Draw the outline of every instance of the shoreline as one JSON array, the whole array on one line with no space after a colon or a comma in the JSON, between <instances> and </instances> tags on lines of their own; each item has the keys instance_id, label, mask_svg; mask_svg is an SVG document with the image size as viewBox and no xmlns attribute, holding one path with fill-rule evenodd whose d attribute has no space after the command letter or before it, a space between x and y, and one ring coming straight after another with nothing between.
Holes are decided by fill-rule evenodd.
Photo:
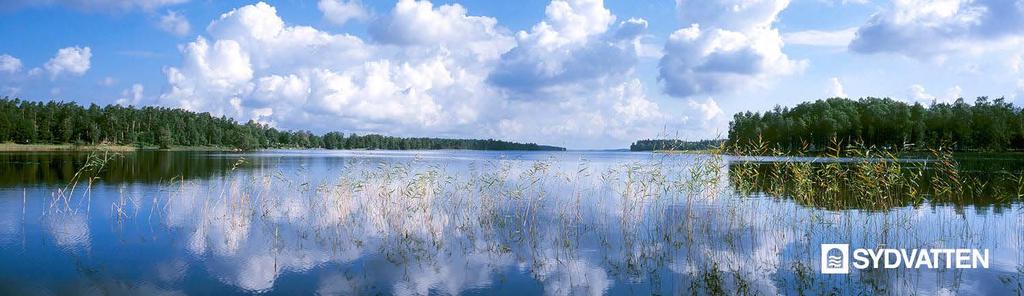
<instances>
[{"instance_id":1,"label":"shoreline","mask_svg":"<svg viewBox=\"0 0 1024 296\"><path fill-rule=\"evenodd\" d=\"M98 151L121 152L154 151L199 151L222 152L245 152L231 147L209 146L176 146L166 149L161 149L156 146L145 146L141 147L132 145L105 145L107 144L93 145L55 144L21 144L6 142L8 143L0 143L0 152L93 152ZM265 151L281 149L338 151L433 151L454 150L477 151L540 151L563 152L567 150L485 150L463 149L407 149L403 150L375 149L335 149L313 148L285 147L272 148L251 150L250 151Z\"/></svg>"},{"instance_id":2,"label":"shoreline","mask_svg":"<svg viewBox=\"0 0 1024 296\"><path fill-rule=\"evenodd\" d=\"M93 152L98 151L121 152L154 151L194 151L239 152L240 150L230 147L208 146L176 146L166 149L161 149L156 146L112 145L103 144L97 145L51 144L21 144L6 142L8 143L0 143L0 152ZM295 147L282 147L278 148L260 149L251 151L262 151L280 149L341 151L428 151L451 150L484 151L556 151L554 150L483 150L461 149L409 149L405 150L371 149L326 149L320 148L306 149ZM973 157L987 158L1011 156L1024 156L1024 151L1016 150L1012 151L953 151L953 155L960 157L968 156ZM636 151L622 150L628 152L644 152L656 154L712 154L716 151L710 149L703 149L699 150L668 150ZM908 151L898 154L899 158L917 157L931 155L926 151ZM823 155L813 154L803 155L781 155L784 156L802 156L819 157ZM740 155L728 153L722 153L729 155Z\"/></svg>"},{"instance_id":3,"label":"shoreline","mask_svg":"<svg viewBox=\"0 0 1024 296\"><path fill-rule=\"evenodd\" d=\"M62 144L27 144L5 143L0 143L0 152L66 152L81 151L85 152L100 151L133 152L138 150L136 146L118 145L84 145Z\"/></svg>"},{"instance_id":4,"label":"shoreline","mask_svg":"<svg viewBox=\"0 0 1024 296\"><path fill-rule=\"evenodd\" d=\"M129 145L109 145L105 144L95 145L53 144L27 144L5 143L0 143L0 152L92 152L99 151L122 152L151 151L237 151L234 149L226 147L188 146L172 147L168 149L160 149L154 146L146 147L141 147Z\"/></svg>"},{"instance_id":5,"label":"shoreline","mask_svg":"<svg viewBox=\"0 0 1024 296\"><path fill-rule=\"evenodd\" d=\"M1024 151L1016 150L1010 151L951 151L952 155L957 158L988 159L1001 159L1005 157L1012 159L1024 158ZM828 158L829 156L822 153L813 153L801 155L797 154L766 155L748 154L739 154L735 153L718 151L717 153L722 155L739 156L781 157L817 157ZM717 151L709 150L655 150L651 151L633 151L636 152L645 152L655 154L715 154ZM910 151L908 152L902 152L894 155L900 159L927 158L934 155L926 151ZM882 155L877 156L882 157Z\"/></svg>"}]
</instances>

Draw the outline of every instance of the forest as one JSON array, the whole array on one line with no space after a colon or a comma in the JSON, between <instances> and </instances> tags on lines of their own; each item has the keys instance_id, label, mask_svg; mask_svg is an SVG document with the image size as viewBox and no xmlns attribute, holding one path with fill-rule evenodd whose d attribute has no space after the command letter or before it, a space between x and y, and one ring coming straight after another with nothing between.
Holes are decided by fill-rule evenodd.
<instances>
[{"instance_id":1,"label":"forest","mask_svg":"<svg viewBox=\"0 0 1024 296\"><path fill-rule=\"evenodd\" d=\"M308 131L279 130L253 121L241 124L231 118L173 108L159 107L140 107L109 105L102 107L91 103L87 108L72 102L40 102L6 98L0 99L0 143L93 145L100 144L131 145L142 147L157 146L161 148L180 147L221 147L245 150L276 148L376 149L401 150L430 149L511 150L566 150L559 147L494 140L427 138L405 138L372 134L362 135L334 132L318 135Z\"/></svg>"},{"instance_id":2,"label":"forest","mask_svg":"<svg viewBox=\"0 0 1024 296\"><path fill-rule=\"evenodd\" d=\"M710 140L688 141L672 139L646 139L634 142L630 146L630 151L660 151L667 150L686 151L705 150L719 148L724 141L725 140Z\"/></svg>"},{"instance_id":3,"label":"forest","mask_svg":"<svg viewBox=\"0 0 1024 296\"><path fill-rule=\"evenodd\" d=\"M991 100L987 97L978 97L972 106L961 98L951 103L932 103L927 107L919 103L910 104L888 98L877 98L869 97L859 99L833 98L802 103L792 108L778 106L764 113L750 112L737 113L730 124L727 144L733 148L756 143L763 144L783 150L820 150L834 142L841 145L860 145L885 149L918 150L941 145L959 151L1007 151L1024 149L1024 112L1003 98Z\"/></svg>"}]
</instances>

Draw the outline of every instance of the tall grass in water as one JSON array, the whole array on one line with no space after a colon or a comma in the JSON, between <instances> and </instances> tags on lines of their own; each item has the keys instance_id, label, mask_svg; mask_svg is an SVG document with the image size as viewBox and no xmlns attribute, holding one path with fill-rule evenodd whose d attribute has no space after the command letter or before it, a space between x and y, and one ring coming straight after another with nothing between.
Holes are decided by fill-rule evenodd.
<instances>
[{"instance_id":1,"label":"tall grass in water","mask_svg":"<svg viewBox=\"0 0 1024 296\"><path fill-rule=\"evenodd\" d=\"M94 181L98 180L98 174L104 170L109 162L116 159L124 156L118 152L105 149L91 152L87 157L83 165L78 168L64 187L58 189L53 193L49 208L59 213L77 210L77 207L72 208L71 201L80 182L84 181L86 184L85 196L90 197L91 189ZM86 205L88 210L91 206L87 199Z\"/></svg>"},{"instance_id":2,"label":"tall grass in water","mask_svg":"<svg viewBox=\"0 0 1024 296\"><path fill-rule=\"evenodd\" d=\"M330 262L348 262L352 256L378 256L408 274L441 271L453 262L468 266L460 258L496 258L495 268L524 269L540 282L551 281L564 271L569 285L549 285L575 291L605 291L597 286L603 274L630 283L649 283L651 290L680 294L779 294L802 290L812 294L835 292L832 284L815 275L816 254L801 250L821 238L862 238L893 243L890 222L898 219L906 230L917 226L903 217L851 218L858 209L882 212L925 202L984 203L989 200L976 192L1002 192L1010 204L1020 201L1020 173L1008 172L1000 180L1015 180L1010 185L964 174L948 150L934 151L928 161L906 161L879 149L834 143L825 156L796 158L761 143L748 148L750 157L727 155L724 147L703 155L654 155L648 160L607 165L547 159L536 161L493 160L472 162L464 172L419 159L408 161L353 160L336 175L322 177L303 170L283 172L272 168L243 168L220 179L168 182L149 208L168 225L184 229L189 235L187 246L194 254L244 254L246 241L265 239L274 258L295 254L314 265ZM736 194L769 196L795 201L774 204L757 199L733 198ZM823 221L858 230L838 234ZM273 271L307 268L283 261ZM856 223L876 223L884 226L859 228ZM849 220L827 220L830 212ZM888 280L889 274L863 275ZM795 273L793 281L777 279ZM980 191L969 186L991 187Z\"/></svg>"},{"instance_id":3,"label":"tall grass in water","mask_svg":"<svg viewBox=\"0 0 1024 296\"><path fill-rule=\"evenodd\" d=\"M1008 204L1020 200L1024 193L1024 171L973 172L967 175L949 149L942 147L931 149L926 157L911 159L901 159L901 151L868 147L858 144L846 145L834 140L822 156L808 156L803 152L787 153L760 143L753 143L745 148L732 148L746 156L730 163L729 179L733 189L741 195L764 194L768 196L790 198L801 204L828 209L848 209L852 208L881 210L908 205L919 205L926 201L935 204L949 203L961 205L966 204Z\"/></svg>"}]
</instances>

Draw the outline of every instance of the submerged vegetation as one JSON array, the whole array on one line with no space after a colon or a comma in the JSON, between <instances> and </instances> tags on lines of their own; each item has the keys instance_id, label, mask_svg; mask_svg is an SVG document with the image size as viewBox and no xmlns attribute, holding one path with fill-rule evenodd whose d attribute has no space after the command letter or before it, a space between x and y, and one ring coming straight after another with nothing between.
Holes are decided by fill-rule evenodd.
<instances>
[{"instance_id":1,"label":"submerged vegetation","mask_svg":"<svg viewBox=\"0 0 1024 296\"><path fill-rule=\"evenodd\" d=\"M912 149L921 151L940 146L945 146L956 151L1003 151L1024 149L1024 111L1002 98L991 100L986 97L979 97L972 106L961 98L952 103L934 103L927 107L918 103L910 104L886 98L868 98L856 100L837 98L802 103L792 108L777 106L772 110L763 113L745 112L735 114L729 128L728 146L743 146L762 140L767 146L789 151L811 150L820 152L834 140L843 143L857 143L878 149Z\"/></svg>"},{"instance_id":2,"label":"submerged vegetation","mask_svg":"<svg viewBox=\"0 0 1024 296\"><path fill-rule=\"evenodd\" d=\"M4 98L0 102L0 143L11 142L22 144L61 144L94 145L101 144L170 147L178 146L201 147L228 147L241 150L250 150L272 148L378 149L402 150L419 149L525 150L565 150L559 147L494 140L427 138L405 138L377 135L362 135L334 132L318 135L308 131L284 131L253 121L241 124L226 116L216 117L208 113L200 113L174 108L108 105L103 107L94 104L84 107L72 102L35 102Z\"/></svg>"}]
</instances>

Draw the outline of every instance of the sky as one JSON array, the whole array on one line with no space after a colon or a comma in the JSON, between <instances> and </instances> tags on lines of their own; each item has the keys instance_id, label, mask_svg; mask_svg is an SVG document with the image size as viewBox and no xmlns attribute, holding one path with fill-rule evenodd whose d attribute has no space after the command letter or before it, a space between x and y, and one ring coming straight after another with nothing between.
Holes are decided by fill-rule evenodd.
<instances>
[{"instance_id":1,"label":"sky","mask_svg":"<svg viewBox=\"0 0 1024 296\"><path fill-rule=\"evenodd\" d=\"M174 107L232 117L241 122L253 120L282 129L417 136L500 139L581 148L623 148L639 138L699 139L725 137L732 113L763 110L831 97L884 97L925 104L979 96L1004 97L1018 105L1024 92L1024 0L700 0L602 1L598 0L438 1L306 0L302 1L116 0L0 0L0 95L31 100Z\"/></svg>"}]
</instances>

